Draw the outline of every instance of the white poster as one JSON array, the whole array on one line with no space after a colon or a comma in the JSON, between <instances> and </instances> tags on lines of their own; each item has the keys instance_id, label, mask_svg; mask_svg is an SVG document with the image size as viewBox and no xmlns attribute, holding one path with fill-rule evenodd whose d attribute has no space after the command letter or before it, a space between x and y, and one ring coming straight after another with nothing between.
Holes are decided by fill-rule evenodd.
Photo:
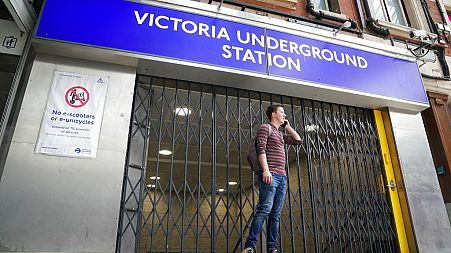
<instances>
[{"instance_id":1,"label":"white poster","mask_svg":"<svg viewBox=\"0 0 451 253\"><path fill-rule=\"evenodd\" d=\"M42 122L37 144L35 152L52 155L95 158L96 154L105 101L108 81L108 77L56 71L54 77L46 108Z\"/></svg>"}]
</instances>

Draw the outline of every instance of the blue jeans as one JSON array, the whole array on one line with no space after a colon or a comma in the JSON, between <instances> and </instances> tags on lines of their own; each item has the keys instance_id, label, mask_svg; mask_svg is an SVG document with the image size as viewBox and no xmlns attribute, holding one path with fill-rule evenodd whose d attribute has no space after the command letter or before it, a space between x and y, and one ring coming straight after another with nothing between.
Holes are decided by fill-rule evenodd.
<instances>
[{"instance_id":1,"label":"blue jeans","mask_svg":"<svg viewBox=\"0 0 451 253\"><path fill-rule=\"evenodd\" d=\"M267 250L269 251L277 248L280 215L284 202L286 191L286 176L283 176L272 174L272 181L271 185L267 184L263 182L261 172L258 177L259 181L259 202L253 218L248 237L245 244L245 248L251 247L255 249L258 237L261 232L264 221L268 216L267 231Z\"/></svg>"}]
</instances>

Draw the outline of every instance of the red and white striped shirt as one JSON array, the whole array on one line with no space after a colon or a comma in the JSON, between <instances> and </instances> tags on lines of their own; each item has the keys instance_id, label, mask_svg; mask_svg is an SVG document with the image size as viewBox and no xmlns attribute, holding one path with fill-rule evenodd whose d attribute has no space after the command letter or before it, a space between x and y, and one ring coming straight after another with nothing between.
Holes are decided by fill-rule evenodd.
<instances>
[{"instance_id":1,"label":"red and white striped shirt","mask_svg":"<svg viewBox=\"0 0 451 253\"><path fill-rule=\"evenodd\" d=\"M256 142L257 142L257 155L266 154L267 161L270 172L279 175L284 176L286 175L285 166L286 161L284 144L293 145L302 145L302 140L297 140L293 139L290 135L282 134L276 127L269 123L269 124L262 124L257 132ZM270 137L268 136L269 132L269 127L272 128Z\"/></svg>"}]
</instances>

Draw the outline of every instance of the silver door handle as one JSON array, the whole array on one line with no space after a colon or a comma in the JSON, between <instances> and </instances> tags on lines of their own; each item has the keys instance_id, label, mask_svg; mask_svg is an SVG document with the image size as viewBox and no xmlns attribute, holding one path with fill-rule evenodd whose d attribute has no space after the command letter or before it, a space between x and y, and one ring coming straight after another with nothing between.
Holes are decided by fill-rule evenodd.
<instances>
[{"instance_id":1,"label":"silver door handle","mask_svg":"<svg viewBox=\"0 0 451 253\"><path fill-rule=\"evenodd\" d=\"M387 187L389 187L393 192L395 190L396 186L393 180L390 180L388 184L387 183Z\"/></svg>"}]
</instances>

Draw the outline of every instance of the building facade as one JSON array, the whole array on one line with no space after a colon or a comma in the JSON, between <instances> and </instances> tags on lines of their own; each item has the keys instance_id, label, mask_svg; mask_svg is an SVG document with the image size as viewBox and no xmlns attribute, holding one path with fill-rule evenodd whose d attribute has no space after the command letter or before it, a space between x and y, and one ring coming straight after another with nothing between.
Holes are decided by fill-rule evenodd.
<instances>
[{"instance_id":1,"label":"building facade","mask_svg":"<svg viewBox=\"0 0 451 253\"><path fill-rule=\"evenodd\" d=\"M437 1L307 1L275 0L171 1L79 0L67 2L47 0L28 39L14 75L2 119L2 165L0 187L0 252L241 252L258 198L257 178L246 162L248 143L265 119L265 108L272 103L283 104L291 123L305 141L301 147L287 147L288 190L280 228L280 250L284 252L451 252L451 229L446 208L449 201L447 183L450 172L450 121L448 96L451 92L448 66L450 25L447 2ZM23 25L30 10L13 1L3 1L20 31L27 30ZM259 241L258 252L265 248L265 231Z\"/></svg>"}]
</instances>

